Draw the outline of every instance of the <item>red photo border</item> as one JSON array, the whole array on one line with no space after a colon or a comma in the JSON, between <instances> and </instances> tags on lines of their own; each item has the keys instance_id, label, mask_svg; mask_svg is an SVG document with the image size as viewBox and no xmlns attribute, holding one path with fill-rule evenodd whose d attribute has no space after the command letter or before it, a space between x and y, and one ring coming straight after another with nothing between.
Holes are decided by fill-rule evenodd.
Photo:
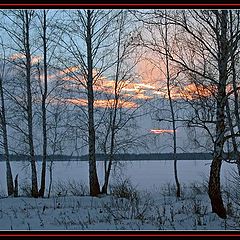
<instances>
[{"instance_id":1,"label":"red photo border","mask_svg":"<svg viewBox=\"0 0 240 240\"><path fill-rule=\"evenodd\" d=\"M68 231L49 231L45 230L39 231L25 231L5 230L0 232L0 237L138 237L136 238L143 237L181 237L185 238L214 237L220 238L224 237L224 239L231 237L236 237L240 238L240 231L200 231L202 230L194 231L189 231L185 230L181 231L176 230L170 231L163 231L159 230L155 231L110 231ZM240 8L240 3L221 3L220 0L216 3L171 3L171 0L167 1L170 3L84 3L85 2L80 0L77 2L84 2L82 3L23 3L0 3L0 9L9 9L26 8L37 9L44 8L48 9L53 8L51 9L57 8L61 9L66 8L70 9L79 8L121 8L167 8L171 9L172 8L176 9L197 8L211 9L215 8L229 8L227 9L236 8ZM159 2L163 2L165 1L159 0Z\"/></svg>"},{"instance_id":2,"label":"red photo border","mask_svg":"<svg viewBox=\"0 0 240 240\"><path fill-rule=\"evenodd\" d=\"M133 3L87 3L83 1L78 1L84 3L36 3L0 3L0 9L3 8L58 8L84 8L176 8L174 9L181 8L240 8L240 3L233 3L229 2L228 4L226 3L170 3L157 3L137 3L139 4Z\"/></svg>"}]
</instances>

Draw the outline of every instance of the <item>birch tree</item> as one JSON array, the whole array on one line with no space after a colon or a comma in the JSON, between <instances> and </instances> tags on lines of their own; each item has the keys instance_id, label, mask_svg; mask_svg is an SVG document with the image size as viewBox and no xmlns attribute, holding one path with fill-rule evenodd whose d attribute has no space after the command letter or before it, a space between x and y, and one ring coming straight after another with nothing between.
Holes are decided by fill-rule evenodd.
<instances>
[{"instance_id":1,"label":"birch tree","mask_svg":"<svg viewBox=\"0 0 240 240\"><path fill-rule=\"evenodd\" d=\"M199 76L205 78L204 81L210 81L211 84L216 86L216 112L215 119L216 121L215 126L213 158L210 170L209 185L208 191L211 202L213 212L217 213L222 218L226 218L226 212L221 195L220 178L221 167L223 159L224 141L224 137L226 125L225 113L226 99L226 89L229 77L228 68L229 54L231 50L230 48L229 50L228 27L229 18L227 10L221 10L217 11L195 11L183 12L181 16L175 18L174 22L187 32L185 33L195 39L195 42L201 50L207 52L203 57L207 59L211 59L217 64L212 66L216 69L216 77L211 75L211 72L207 71L206 61L203 62L202 67L196 68L198 59L194 62L187 64L182 57L178 55L178 58L172 56L172 59L186 70ZM188 46L190 50L195 49L191 43ZM209 65L211 60L207 60Z\"/></svg>"},{"instance_id":2,"label":"birch tree","mask_svg":"<svg viewBox=\"0 0 240 240\"><path fill-rule=\"evenodd\" d=\"M240 20L240 11L237 10L233 11L229 11L229 41L229 49L231 49L229 56L230 59L229 72L231 72L229 86L231 90L227 92L226 109L227 122L229 131L228 141L231 139L231 144L232 146L230 150L232 152L228 152L226 161L237 164L238 172L240 176L240 156L238 140L240 131L239 105L239 80L238 82L239 74L239 56L238 58L239 49L238 45L240 36L239 30Z\"/></svg>"},{"instance_id":3,"label":"birch tree","mask_svg":"<svg viewBox=\"0 0 240 240\"><path fill-rule=\"evenodd\" d=\"M26 137L26 142L28 146L28 154L30 159L31 171L31 193L33 197L38 197L38 189L37 172L36 165L35 150L33 136L33 104L32 87L33 89L32 80L32 70L31 33L31 29L34 16L34 10L16 10L4 11L3 9L2 13L4 17L6 24L1 26L10 41L4 44L14 53L10 57L11 63L15 69L12 74L17 74L22 77L22 81L17 83L13 83L14 87L8 91L8 95L16 105L17 104L20 108L25 119L27 124L27 131L22 130L19 122L15 125L18 130ZM23 99L19 98L19 93L24 95ZM17 87L16 89L16 84L21 84ZM20 93L19 91L25 91ZM16 75L13 77L17 78Z\"/></svg>"},{"instance_id":4,"label":"birch tree","mask_svg":"<svg viewBox=\"0 0 240 240\"><path fill-rule=\"evenodd\" d=\"M47 147L48 143L47 138L47 102L46 104L48 93L48 65L47 56L48 52L47 39L48 39L47 32L47 11L43 9L42 16L39 16L41 24L42 33L41 36L43 44L43 48L42 46L43 52L43 86L41 86L41 93L42 99L41 103L42 121L42 135L43 139L42 154L42 163L41 182L41 186L39 192L39 197L44 197L45 188L46 174L47 151Z\"/></svg>"},{"instance_id":5,"label":"birch tree","mask_svg":"<svg viewBox=\"0 0 240 240\"><path fill-rule=\"evenodd\" d=\"M173 143L174 169L174 175L176 186L176 196L179 197L180 197L181 193L181 189L178 176L177 161L177 138L176 134L177 129L176 124L176 118L174 109L174 105L172 97L171 86L171 76L170 69L168 51L169 53L168 38L168 32L167 21L164 22L165 28L165 30L163 34L163 38L165 51L165 57L166 71L167 89L167 93L170 107L171 115L172 126L173 134Z\"/></svg>"},{"instance_id":6,"label":"birch tree","mask_svg":"<svg viewBox=\"0 0 240 240\"><path fill-rule=\"evenodd\" d=\"M44 197L45 190L46 186L46 172L48 153L48 141L49 143L48 134L48 106L51 104L48 98L51 96L55 88L60 89L57 79L53 79L50 85L48 77L49 73L52 73L52 79L55 74L55 78L58 78L57 73L59 71L50 64L54 56L55 51L57 47L54 43L53 38L59 39L59 35L55 33L55 29L54 25L56 20L57 11L43 10L37 10L36 14L38 21L36 21L36 27L38 30L37 34L41 38L40 46L42 59L39 63L38 69L39 87L40 96L41 100L41 113L42 135L42 161L41 182L41 186L39 192L39 197Z\"/></svg>"},{"instance_id":7,"label":"birch tree","mask_svg":"<svg viewBox=\"0 0 240 240\"><path fill-rule=\"evenodd\" d=\"M10 161L9 156L9 145L8 140L7 121L5 106L5 102L4 85L4 79L6 75L6 70L7 72L6 65L7 63L5 58L6 58L5 54L4 47L2 48L3 52L2 56L3 56L1 69L0 80L0 91L1 105L0 118L2 134L3 141L4 157L6 164L6 170L7 188L8 196L10 196L14 194L14 188L13 179Z\"/></svg>"},{"instance_id":8,"label":"birch tree","mask_svg":"<svg viewBox=\"0 0 240 240\"><path fill-rule=\"evenodd\" d=\"M195 75L194 79L198 79L198 83L202 81L203 86L213 86L209 88L214 90L214 96L216 104L214 119L213 150L213 158L210 170L209 185L209 195L211 202L213 212L217 213L222 219L227 217L221 194L220 179L221 166L224 159L224 154L225 142L228 137L226 135L226 118L225 114L227 99L231 93L228 93L227 87L231 78L233 73L229 69L229 64L232 54L236 54L237 49L232 46L231 42L239 42L238 32L236 27L232 28L234 34L230 32L230 25L231 19L230 17L232 10L185 10L169 11L166 16L160 11L156 10L153 15L157 17L155 25L159 24L158 18L166 17L170 24L175 25L176 37L174 41L175 48L167 53L160 49L156 41L154 42L155 46L151 50L160 52L164 55L168 55L170 61L176 64L176 67L183 70L186 75ZM145 43L149 45L150 41L146 39Z\"/></svg>"},{"instance_id":9,"label":"birch tree","mask_svg":"<svg viewBox=\"0 0 240 240\"><path fill-rule=\"evenodd\" d=\"M168 53L174 48L174 42L175 34L174 29L166 16L167 11L162 11L162 16L156 21L150 17L155 15L150 12L146 13L142 13L138 16L139 13L136 14L137 18L144 24L142 37L141 35L139 44L143 46L149 51L150 50L153 56L148 53L150 59L149 60L154 67L154 68L158 69L159 74L159 78L161 78L163 83L155 83L155 85L158 85L158 89L164 88L164 91L160 91L166 98L168 102L168 109L161 109L159 106L157 111L157 121L162 123L163 122L170 122L171 125L172 135L173 163L174 177L176 185L176 196L180 198L181 190L178 174L177 163L177 122L183 120L179 120L177 116L176 104L177 100L174 100L174 87L182 70L173 65ZM145 37L145 34L149 36L149 38ZM168 112L170 112L170 116L168 116ZM157 98L156 102L160 101ZM138 42L136 39L136 45ZM153 23L153 27L151 26Z\"/></svg>"},{"instance_id":10,"label":"birch tree","mask_svg":"<svg viewBox=\"0 0 240 240\"><path fill-rule=\"evenodd\" d=\"M94 100L95 102L94 86L98 79L109 66L107 60L111 43L111 35L114 30L110 28L110 24L114 17L111 10L77 10L70 12L66 20L69 31L70 32L65 34L60 44L69 57L67 61L61 61L61 62L71 77L76 82L75 87L79 89L80 93L85 91L84 97L87 100L86 113L83 109L83 114L87 117L87 121L89 166L89 178L90 196L97 196L100 192L100 187L97 173L96 162L96 125L94 115ZM75 71L71 68L75 66ZM79 103L81 105L80 100Z\"/></svg>"},{"instance_id":11,"label":"birch tree","mask_svg":"<svg viewBox=\"0 0 240 240\"><path fill-rule=\"evenodd\" d=\"M137 85L138 75L136 72L136 67L141 58L141 52L132 45L132 37L136 32L136 30L131 19L128 15L128 10L120 12L116 19L116 45L113 49L115 50L113 54L113 65L111 68L113 73L106 77L109 79L102 80L101 86L102 84L103 97L106 101L102 115L102 124L98 129L98 148L105 154L104 169L104 182L101 191L102 193L107 194L110 181L110 175L113 168L117 163L115 155L120 152L124 152L129 150L134 151L139 147L145 147L141 141L141 137L136 134L137 124L134 124L140 116L145 114L140 112L141 107L143 107L148 100L149 97L141 95L144 90L140 88L131 94L126 94L125 90L129 87ZM108 85L104 90L104 85L110 80L111 84L111 89Z\"/></svg>"}]
</instances>

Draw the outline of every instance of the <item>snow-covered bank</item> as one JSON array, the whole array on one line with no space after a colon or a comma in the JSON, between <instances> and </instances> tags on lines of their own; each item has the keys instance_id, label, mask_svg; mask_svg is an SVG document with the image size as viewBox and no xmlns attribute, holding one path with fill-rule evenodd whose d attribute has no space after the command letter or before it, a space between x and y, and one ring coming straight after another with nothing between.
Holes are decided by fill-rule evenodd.
<instances>
[{"instance_id":1,"label":"snow-covered bank","mask_svg":"<svg viewBox=\"0 0 240 240\"><path fill-rule=\"evenodd\" d=\"M151 192L139 191L133 188L126 194L125 198L120 197L122 192L113 192L114 195L108 196L92 197L86 196L59 196L42 199L29 198L25 197L11 198L0 198L0 229L3 230L100 230L240 230L240 224L239 218L240 214L239 206L234 203L226 192L224 194L229 216L227 220L220 219L216 214L211 212L210 202L206 192L206 185L195 183L183 186L181 199L177 199L174 195L173 185L169 184L162 186L160 190L152 191Z\"/></svg>"}]
</instances>

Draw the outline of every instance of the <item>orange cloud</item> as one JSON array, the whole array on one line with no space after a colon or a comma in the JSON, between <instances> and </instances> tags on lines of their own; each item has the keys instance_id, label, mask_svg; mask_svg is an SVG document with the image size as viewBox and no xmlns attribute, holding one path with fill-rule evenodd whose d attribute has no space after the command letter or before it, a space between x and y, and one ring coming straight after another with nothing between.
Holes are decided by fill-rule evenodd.
<instances>
[{"instance_id":1,"label":"orange cloud","mask_svg":"<svg viewBox=\"0 0 240 240\"><path fill-rule=\"evenodd\" d=\"M60 75L62 75L72 73L77 71L78 69L79 71L79 66L74 66L66 68L61 71L60 70Z\"/></svg>"},{"instance_id":2,"label":"orange cloud","mask_svg":"<svg viewBox=\"0 0 240 240\"><path fill-rule=\"evenodd\" d=\"M188 85L184 87L184 88L181 92L182 96L180 97L185 98L186 98L190 100L197 99L200 97L208 97L212 96L215 91L216 91L215 86L209 86L207 87L200 85L197 86L196 84L192 83Z\"/></svg>"},{"instance_id":3,"label":"orange cloud","mask_svg":"<svg viewBox=\"0 0 240 240\"><path fill-rule=\"evenodd\" d=\"M21 59L25 59L26 57L24 54L20 53L14 53L16 54L12 54L10 57L10 60L13 61L15 61ZM41 56L31 56L31 64L35 64L40 62L41 60L42 62L43 57Z\"/></svg>"},{"instance_id":4,"label":"orange cloud","mask_svg":"<svg viewBox=\"0 0 240 240\"><path fill-rule=\"evenodd\" d=\"M109 99L111 100L95 100L94 102L94 106L98 108L102 108L113 107L114 105L114 99ZM119 100L118 104L118 108L137 108L138 106L138 104L134 102L129 101ZM67 99L66 101L75 105L84 106L82 107L87 107L88 102L87 101L86 99Z\"/></svg>"},{"instance_id":5,"label":"orange cloud","mask_svg":"<svg viewBox=\"0 0 240 240\"><path fill-rule=\"evenodd\" d=\"M14 53L16 54L12 54L10 57L10 60L15 61L16 60L25 58L25 55L20 53Z\"/></svg>"},{"instance_id":6,"label":"orange cloud","mask_svg":"<svg viewBox=\"0 0 240 240\"><path fill-rule=\"evenodd\" d=\"M132 99L135 100L148 100L153 99L153 96L149 96L143 93L137 93L137 94L132 96ZM130 98L131 94L126 94L123 96L129 96Z\"/></svg>"},{"instance_id":7,"label":"orange cloud","mask_svg":"<svg viewBox=\"0 0 240 240\"><path fill-rule=\"evenodd\" d=\"M174 130L160 129L151 129L150 132L154 134L158 134L169 133L173 133L174 131Z\"/></svg>"}]
</instances>

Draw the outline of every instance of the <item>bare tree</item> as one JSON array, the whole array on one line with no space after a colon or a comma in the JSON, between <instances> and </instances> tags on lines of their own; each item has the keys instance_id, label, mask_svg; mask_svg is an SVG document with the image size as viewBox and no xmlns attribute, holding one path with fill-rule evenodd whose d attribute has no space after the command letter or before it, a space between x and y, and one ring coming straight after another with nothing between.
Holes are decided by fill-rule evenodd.
<instances>
[{"instance_id":1,"label":"bare tree","mask_svg":"<svg viewBox=\"0 0 240 240\"><path fill-rule=\"evenodd\" d=\"M31 62L30 41L30 26L32 19L34 15L34 11L26 10L25 10L21 12L20 13L22 17L23 26L22 31L23 29L23 43L24 51L26 59L26 63L25 67L26 75L27 97L27 110L28 132L28 138L29 144L30 158L32 173L32 196L34 197L38 197L38 183L37 178L36 161L34 149L33 136L33 118L32 99L31 78Z\"/></svg>"},{"instance_id":2,"label":"bare tree","mask_svg":"<svg viewBox=\"0 0 240 240\"><path fill-rule=\"evenodd\" d=\"M41 182L41 186L39 192L39 197L44 197L46 186L46 177L47 161L50 150L51 152L51 158L49 172L50 170L50 185L48 191L48 196L50 196L53 172L53 163L55 156L60 149L56 146L59 140L57 134L58 128L60 127L58 123L59 111L60 106L64 104L68 106L64 100L58 100L64 97L62 94L63 83L57 62L56 53L58 49L58 45L56 43L61 37L63 33L58 31L57 25L62 21L59 17L59 10L51 10L37 10L36 13L35 29L37 30L36 34L42 41L38 43L41 56L37 64L37 74L39 88L38 91L40 95L41 103L40 109L39 111L41 116L40 120L42 127L42 161Z\"/></svg>"},{"instance_id":3,"label":"bare tree","mask_svg":"<svg viewBox=\"0 0 240 240\"><path fill-rule=\"evenodd\" d=\"M50 103L48 100L49 95L53 92L54 89L60 87L56 80L52 80L51 87L49 90L49 85L48 74L52 72L53 76L55 71L55 77L58 78L57 74L58 70L52 66L50 66L50 62L54 55L55 49L56 51L57 46L52 46L54 42L53 37L57 39L60 37L54 33L55 28L53 23L56 19L55 16L57 11L49 13L49 10L41 10L43 11L38 10L36 14L39 20L36 27L40 24L40 28L39 33L40 37L42 40L42 54L43 56L41 66L38 67L39 81L39 85L41 96L41 102L42 136L43 141L42 150L42 163L41 182L41 186L39 192L39 197L44 197L45 190L46 186L46 172L48 153L48 126L47 117L48 110L47 108ZM47 16L51 14L51 18ZM56 83L55 85L52 83Z\"/></svg>"},{"instance_id":4,"label":"bare tree","mask_svg":"<svg viewBox=\"0 0 240 240\"><path fill-rule=\"evenodd\" d=\"M43 142L42 159L42 163L41 182L41 186L39 191L39 195L40 197L44 197L45 187L46 175L46 171L47 151L47 143L48 145L47 138L47 114L46 103L48 91L48 73L47 54L47 50L48 52L47 45L47 11L43 9L42 29L43 52L43 69L44 75L43 73L44 82L44 86L41 92L42 98L41 111L42 109L42 130Z\"/></svg>"},{"instance_id":5,"label":"bare tree","mask_svg":"<svg viewBox=\"0 0 240 240\"><path fill-rule=\"evenodd\" d=\"M229 83L231 91L227 93L228 98L226 101L226 110L228 126L231 138L232 149L227 153L227 157L226 161L237 164L238 172L240 176L240 156L239 147L237 142L238 134L240 131L239 103L239 94L238 81L239 71L238 67L239 63L239 58L238 56L239 50L238 46L240 34L239 32L240 16L240 11L236 10L237 11L229 11L229 28L230 30L229 49L233 49L230 52L230 61L229 72L231 72L230 83ZM236 131L237 128L237 133Z\"/></svg>"},{"instance_id":6,"label":"bare tree","mask_svg":"<svg viewBox=\"0 0 240 240\"><path fill-rule=\"evenodd\" d=\"M221 195L220 180L220 174L222 162L224 159L224 146L227 138L226 133L226 118L225 114L226 100L230 93L227 93L227 86L232 73L229 69L230 55L235 54L237 49L230 44L231 41L235 43L239 41L238 32L236 27L232 28L234 32L231 37L229 25L231 10L179 10L170 12L166 16L170 24L174 25L177 33L174 43L175 47L168 52L169 60L175 63L177 67L183 70L187 74L196 75L195 79L201 79L205 86L213 86L216 105L214 120L215 129L213 139L213 158L210 171L209 186L209 196L211 200L212 208L213 212L217 213L222 218L226 218L226 212ZM166 53L158 45L155 41L151 50L161 52L164 56ZM158 19L164 17L163 11L155 10L154 14ZM146 40L145 44L150 46L150 41ZM155 24L159 24L156 20Z\"/></svg>"},{"instance_id":7,"label":"bare tree","mask_svg":"<svg viewBox=\"0 0 240 240\"><path fill-rule=\"evenodd\" d=\"M97 196L100 192L100 188L98 180L97 172L96 167L95 143L95 134L94 113L94 98L93 85L94 81L93 72L93 60L92 43L93 39L92 32L93 20L94 16L94 12L90 10L87 10L86 27L86 36L87 58L87 86L88 108L88 127L89 149L89 171L90 191L90 195L93 196Z\"/></svg>"},{"instance_id":8,"label":"bare tree","mask_svg":"<svg viewBox=\"0 0 240 240\"><path fill-rule=\"evenodd\" d=\"M228 62L229 58L228 37L228 31L227 27L228 21L228 11L224 10L220 11L190 11L188 16L184 11L180 20L176 22L189 34L194 37L203 49L209 53L211 57L216 61L216 66L218 75L218 79L213 78L207 71L203 72L196 71L196 70L185 63L182 58L178 56L181 59L176 61L187 70L191 71L198 75L203 76L217 86L216 95L216 115L215 134L213 156L210 172L209 185L209 196L211 200L212 208L213 212L217 213L222 218L226 218L226 212L223 203L220 186L220 174L223 157L225 126L225 114L224 114L226 103L226 89L228 77ZM213 46L210 45L209 36L213 42ZM207 32L206 35L203 35L203 30Z\"/></svg>"},{"instance_id":9,"label":"bare tree","mask_svg":"<svg viewBox=\"0 0 240 240\"><path fill-rule=\"evenodd\" d=\"M120 55L121 39L122 25L124 20L121 17L120 21L117 49L117 56L116 73L114 85L114 96L113 107L110 112L110 122L107 131L107 135L104 142L104 150L105 154L107 154L107 150L106 145L109 134L110 136L110 152L108 156L108 165L106 159L105 162L105 167L104 184L103 184L101 192L107 195L107 191L109 182L110 174L114 158L115 139L116 129L117 131L116 125L117 115L117 111L119 100L118 87L119 81L120 61ZM120 16L122 17L123 15Z\"/></svg>"},{"instance_id":10,"label":"bare tree","mask_svg":"<svg viewBox=\"0 0 240 240\"><path fill-rule=\"evenodd\" d=\"M163 37L165 46L165 59L166 69L167 87L167 91L169 102L170 107L172 124L173 136L173 144L174 170L174 176L176 184L176 196L179 197L180 197L181 193L180 183L179 183L177 167L177 140L176 133L177 129L176 126L176 119L175 114L174 107L171 90L171 79L172 81L170 74L169 60L168 51L169 53L168 40L168 34L167 21L165 21L165 32Z\"/></svg>"},{"instance_id":11,"label":"bare tree","mask_svg":"<svg viewBox=\"0 0 240 240\"><path fill-rule=\"evenodd\" d=\"M94 90L94 86L98 79L105 70L109 68L109 64L107 62L109 45L111 45L111 34L114 30L109 27L111 22L114 18L112 11L106 10L76 10L78 11L73 11L65 18L68 23L69 32L66 32L65 38L62 39L60 44L67 53L68 57L68 61L60 61L68 71L71 78L75 80L77 86L81 92L85 92L87 100L87 113L82 113L87 116L88 147L89 163L89 176L90 196L96 196L100 193L100 189L96 166L96 125L94 117L94 103L95 97ZM71 69L75 66L75 72Z\"/></svg>"},{"instance_id":12,"label":"bare tree","mask_svg":"<svg viewBox=\"0 0 240 240\"><path fill-rule=\"evenodd\" d=\"M25 81L21 83L26 95L26 99L19 99L19 96L14 94L13 92L8 91L8 94L17 105L21 107L21 110L25 113L24 116L27 122L27 132L21 130L19 123L15 125L17 129L22 132L26 139L28 146L31 167L32 193L32 197L38 197L38 186L36 164L33 135L33 107L32 84L32 60L30 32L31 32L31 26L34 16L34 10L12 10L10 11L1 11L4 17L8 23L2 27L5 32L11 40L11 42L4 45L6 45L15 52L14 59L16 60L11 60L11 62L15 68L15 74L18 70L18 74L20 74Z\"/></svg>"},{"instance_id":13,"label":"bare tree","mask_svg":"<svg viewBox=\"0 0 240 240\"><path fill-rule=\"evenodd\" d=\"M6 172L7 186L8 196L10 196L14 194L14 188L12 172L10 162L9 155L8 138L7 123L6 118L5 103L4 90L3 85L3 81L5 74L5 70L6 64L4 47L3 49L3 57L1 69L0 84L0 91L1 105L0 118L2 133L3 140L4 156L6 163Z\"/></svg>"},{"instance_id":14,"label":"bare tree","mask_svg":"<svg viewBox=\"0 0 240 240\"><path fill-rule=\"evenodd\" d=\"M134 93L134 96L128 96L124 93L124 89L128 88L129 85L134 85L136 82L136 74L134 69L139 62L142 54L139 51L136 55L137 50L132 44L132 40L131 36L135 34L136 31L133 26L133 23L127 15L128 11L121 11L120 15L117 18L116 33L116 46L113 48L116 49L113 59L115 70L113 75L108 77L110 78L112 83L111 90L105 91L104 98L106 101L102 115L102 121L104 126L100 126L98 130L98 137L99 149L104 152L105 156L104 167L104 181L101 192L107 194L110 178L110 174L114 163L117 163L115 156L119 152L125 150L129 147L133 151L137 145L142 147L140 136L137 137L136 130L137 126L134 126L133 122L142 115L139 110L146 102L149 98L139 100L142 88ZM135 136L133 136L130 129L132 129ZM102 84L104 87L104 80Z\"/></svg>"},{"instance_id":15,"label":"bare tree","mask_svg":"<svg viewBox=\"0 0 240 240\"><path fill-rule=\"evenodd\" d=\"M146 45L144 40L140 43L149 50L152 51L153 49L153 53L158 53L157 57L150 59L155 68L159 69L159 74L161 73L163 76L163 81L166 86L166 93L170 109L158 109L157 116L160 112L161 117L157 117L157 122L170 122L172 130L173 149L174 171L174 177L176 185L176 196L180 198L181 191L180 182L179 182L177 166L177 121L181 121L176 116L176 111L173 96L174 94L173 89L174 85L174 81L177 82L177 79L182 71L174 66L171 66L171 60L169 54L174 45L173 38L174 40L174 32L173 27L171 30L171 23L167 22L170 20L166 17L168 12L164 11L165 12L158 21L157 25L152 18L148 19L148 14L152 13L146 13L140 14L139 18L137 14L138 19L146 25L147 30L152 38L152 42ZM166 110L170 112L170 118L165 114ZM154 22L154 30L150 27L148 27L148 23L151 26ZM159 34L159 36L155 36L153 32ZM160 90L164 86L159 87ZM177 68L173 71L174 67Z\"/></svg>"},{"instance_id":16,"label":"bare tree","mask_svg":"<svg viewBox=\"0 0 240 240\"><path fill-rule=\"evenodd\" d=\"M69 139L68 134L71 134L70 127L68 122L70 118L66 113L68 110L68 103L64 101L64 95L60 100L56 102L56 98L54 98L55 102L51 109L47 110L49 111L50 118L48 122L48 145L50 150L49 161L49 177L48 198L49 198L51 193L53 181L53 176L54 162L56 159L56 155L61 154L63 154L65 149L69 148L69 144L71 144L71 142L67 140ZM58 88L55 90L58 91L58 96L62 96L59 93L60 89Z\"/></svg>"}]
</instances>

